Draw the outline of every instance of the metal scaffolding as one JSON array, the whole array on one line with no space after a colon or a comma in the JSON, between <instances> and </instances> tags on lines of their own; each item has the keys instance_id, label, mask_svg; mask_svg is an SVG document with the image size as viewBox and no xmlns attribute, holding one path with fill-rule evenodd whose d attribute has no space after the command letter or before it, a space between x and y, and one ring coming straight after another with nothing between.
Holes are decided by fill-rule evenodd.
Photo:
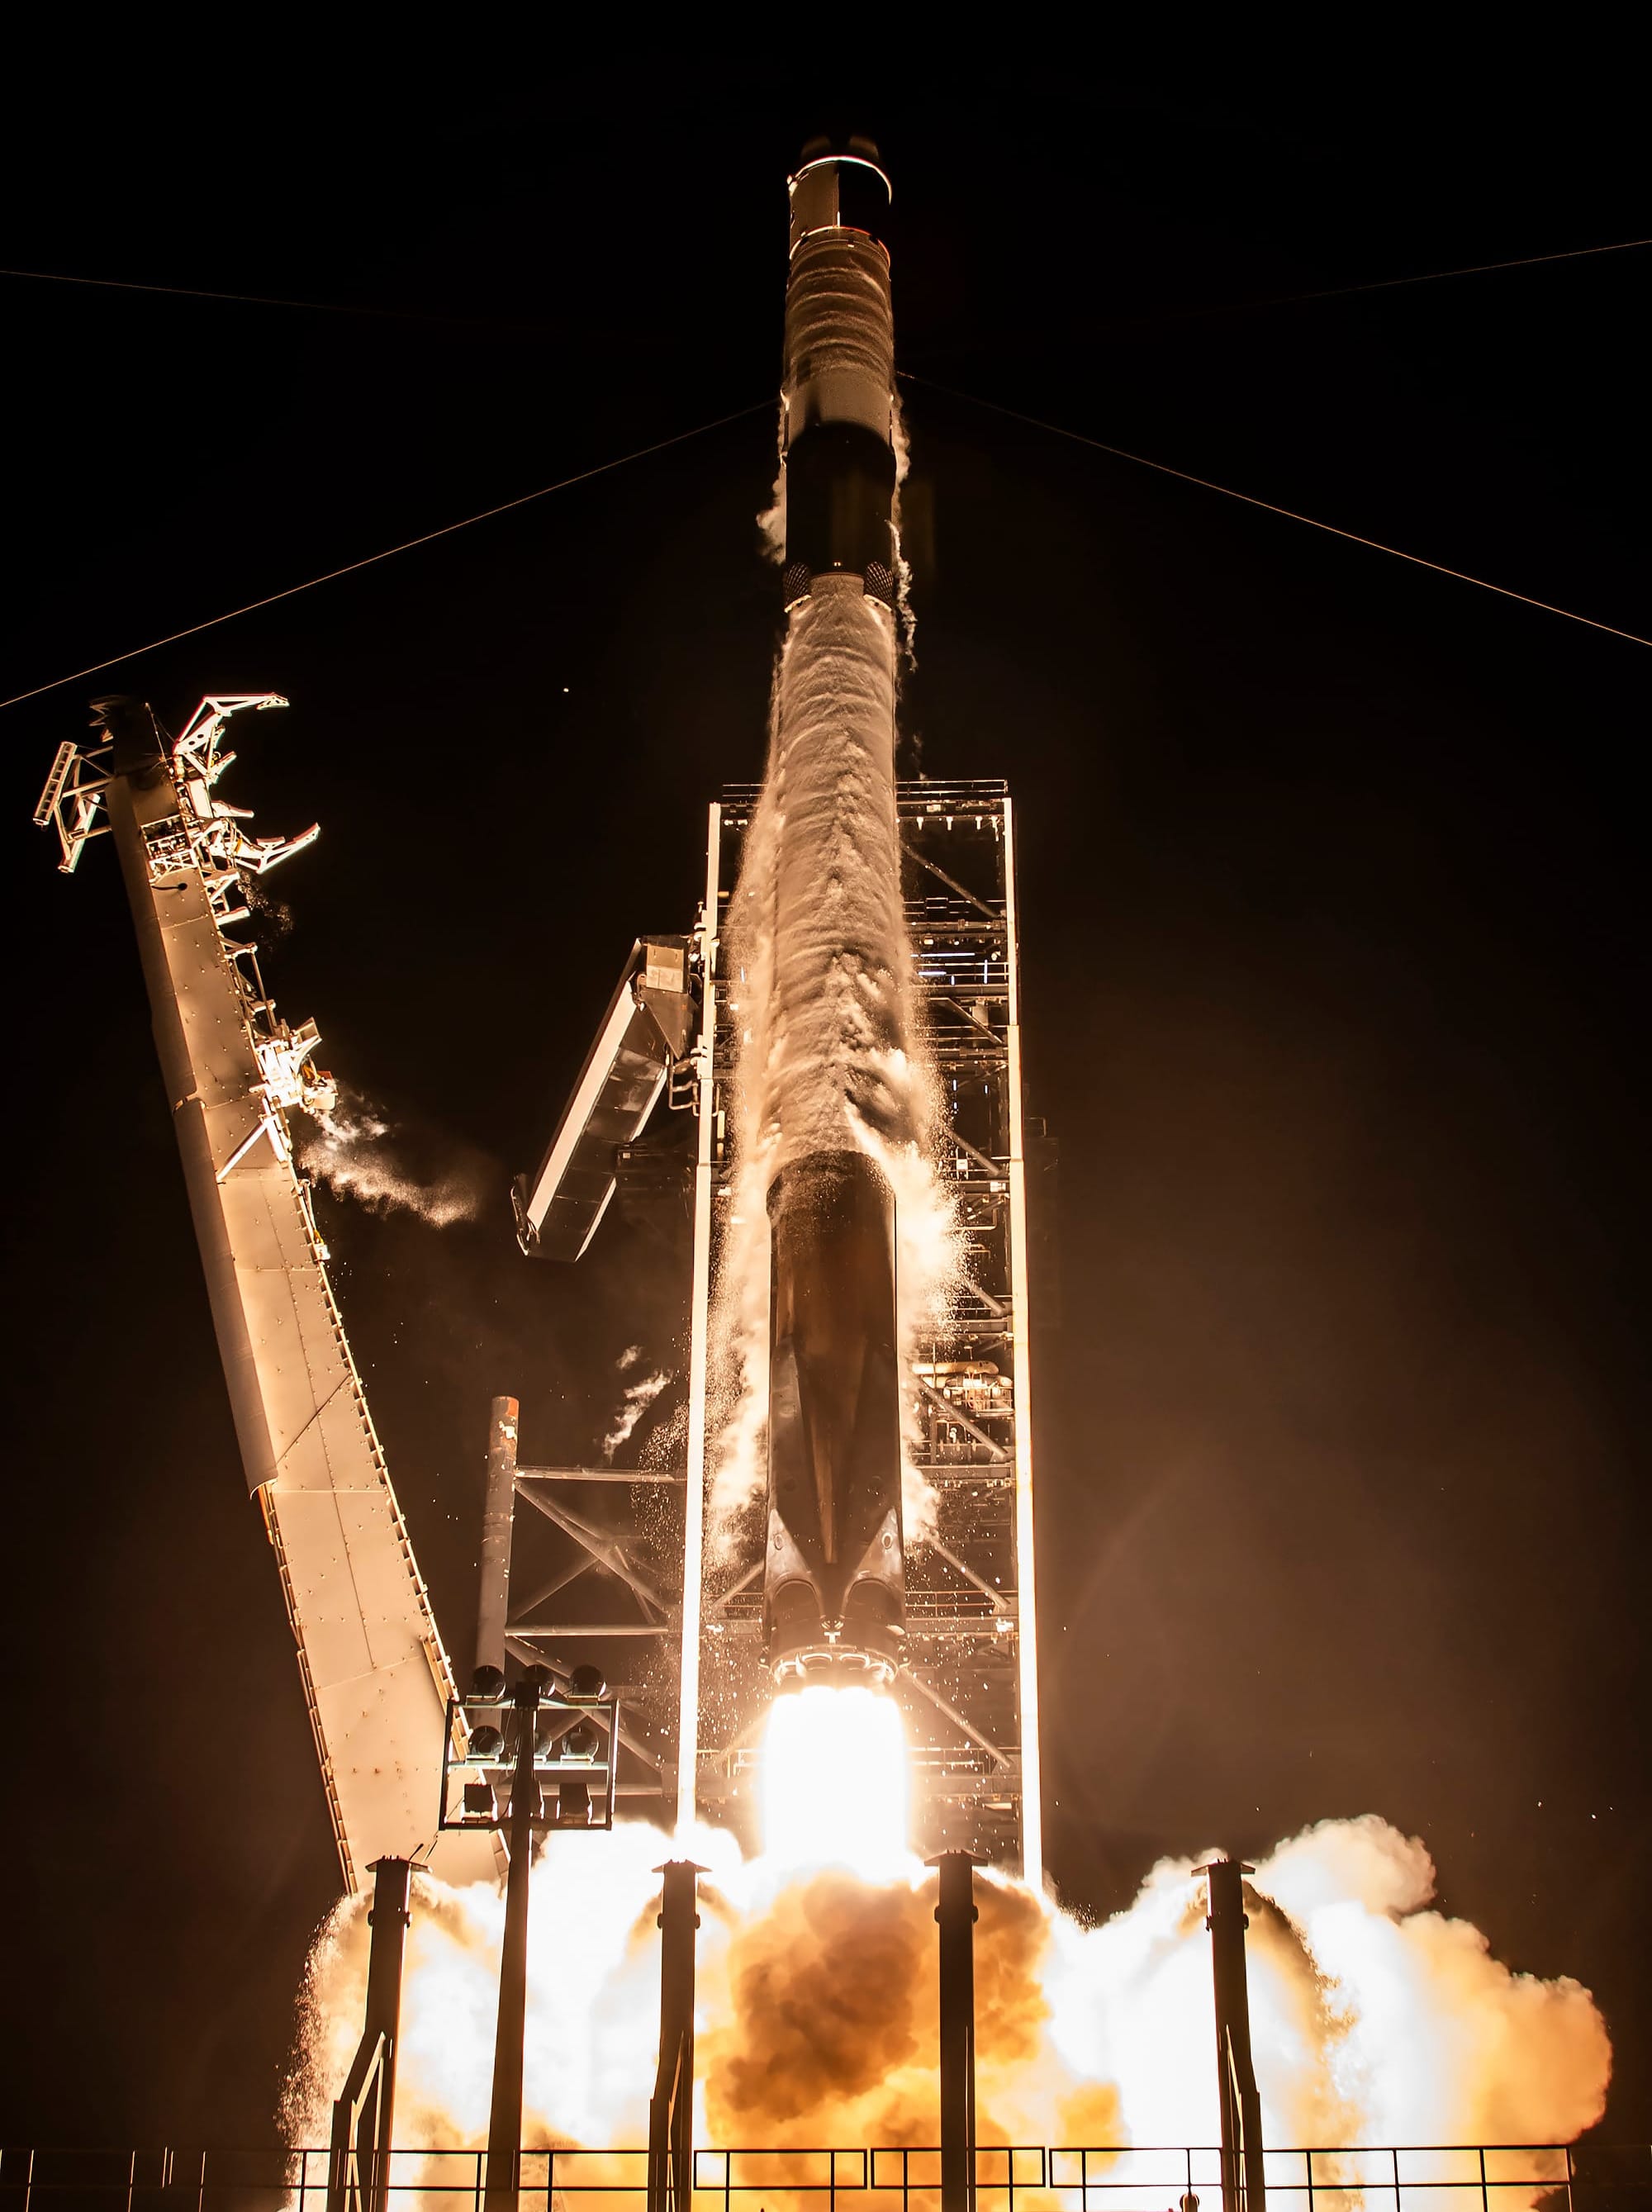
<instances>
[{"instance_id":1,"label":"metal scaffolding","mask_svg":"<svg viewBox=\"0 0 1652 2212\"><path fill-rule=\"evenodd\" d=\"M917 1849L966 1850L1042 1881L1028 1310L1027 1176L1043 1166L1048 1142L1022 1111L1012 809L1002 781L903 782L897 794L906 902L926 1037L948 1116L939 1165L958 1206L969 1282L955 1309L920 1347L907 1382L919 1444L911 1466L937 1497L932 1531L908 1543L906 1662L896 1682L918 1779ZM731 1188L728 1097L737 1046L717 951L759 788L739 784L709 809L706 895L688 950L700 994L698 1037L672 1073L671 1097L696 1115L695 1154L659 1155L660 1179L689 1200L693 1224L692 1279L688 1286L688 1399L683 1463L668 1468L519 1468L516 1490L565 1540L531 1591L517 1581L507 1644L521 1659L552 1658L569 1640L629 1652L637 1777L621 1793L673 1797L682 1826L697 1812L746 1830L769 1686L761 1659L762 1531L706 1557L706 1486L716 1443L710 1334L722 1219ZM610 1595L587 1620L546 1616L550 1599L593 1571Z\"/></svg>"}]
</instances>

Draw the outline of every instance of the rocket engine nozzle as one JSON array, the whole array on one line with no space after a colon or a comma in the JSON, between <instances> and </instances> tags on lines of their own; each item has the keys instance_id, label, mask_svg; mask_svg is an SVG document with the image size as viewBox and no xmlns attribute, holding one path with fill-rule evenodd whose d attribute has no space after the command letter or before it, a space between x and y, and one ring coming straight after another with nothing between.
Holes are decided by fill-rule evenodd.
<instances>
[{"instance_id":1,"label":"rocket engine nozzle","mask_svg":"<svg viewBox=\"0 0 1652 2212\"><path fill-rule=\"evenodd\" d=\"M781 1168L768 1194L772 1253L768 1515L763 1610L766 1655L777 1684L846 1676L861 1682L893 1680L904 1644L904 1568L901 1519L901 1455L891 1192L875 1164L862 1152L845 1151L809 1154Z\"/></svg>"}]
</instances>

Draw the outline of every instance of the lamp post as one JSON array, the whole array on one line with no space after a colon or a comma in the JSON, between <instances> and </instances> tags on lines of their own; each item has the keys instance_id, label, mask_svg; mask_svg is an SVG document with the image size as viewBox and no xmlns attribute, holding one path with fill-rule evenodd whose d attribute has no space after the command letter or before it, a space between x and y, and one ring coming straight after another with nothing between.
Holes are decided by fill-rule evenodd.
<instances>
[{"instance_id":1,"label":"lamp post","mask_svg":"<svg viewBox=\"0 0 1652 2212\"><path fill-rule=\"evenodd\" d=\"M501 1961L487 2163L486 2212L511 2212L518 2200L525 2052L528 1915L532 1834L543 1809L535 1763L540 1685L531 1677L542 1670L535 1669L517 1684L513 1698L518 1746L508 1802L508 1866L504 1932Z\"/></svg>"},{"instance_id":2,"label":"lamp post","mask_svg":"<svg viewBox=\"0 0 1652 2212\"><path fill-rule=\"evenodd\" d=\"M516 2212L519 2191L529 1904L533 1838L549 1829L606 1830L613 1824L619 1709L598 1668L576 1668L560 1687L550 1668L529 1667L513 1687L506 1686L500 1670L479 1665L470 1697L452 1703L444 1755L441 1828L502 1831L509 1856L485 2185L485 2212Z\"/></svg>"},{"instance_id":3,"label":"lamp post","mask_svg":"<svg viewBox=\"0 0 1652 2212\"><path fill-rule=\"evenodd\" d=\"M1224 2212L1266 2212L1266 2182L1260 2100L1251 2048L1245 1942L1243 1877L1254 1869L1241 1861L1224 1858L1194 1870L1208 1879L1207 1928L1212 1936L1221 2140L1221 2166Z\"/></svg>"},{"instance_id":4,"label":"lamp post","mask_svg":"<svg viewBox=\"0 0 1652 2212\"><path fill-rule=\"evenodd\" d=\"M407 1925L410 1867L408 1860L386 1856L374 1863L374 1889L368 1920L372 1930L365 2025L362 2038L343 2091L335 2103L327 2199L328 2212L386 2212L388 2204L404 1930Z\"/></svg>"},{"instance_id":5,"label":"lamp post","mask_svg":"<svg viewBox=\"0 0 1652 2212\"><path fill-rule=\"evenodd\" d=\"M944 1852L928 1863L938 1869L939 1897L934 1917L938 1925L941 2177L941 2212L975 2212L976 2197L974 2159L975 2129L975 2039L974 1975L974 1929L980 1915L974 1901L974 1868L980 1862L966 1850Z\"/></svg>"},{"instance_id":6,"label":"lamp post","mask_svg":"<svg viewBox=\"0 0 1652 2212\"><path fill-rule=\"evenodd\" d=\"M661 1965L660 2042L655 2087L650 2107L647 2212L689 2212L692 2196L692 2114L695 2062L694 2031L697 1876L706 1869L689 1860L673 1860L657 1869L664 1878L659 1924L662 1933Z\"/></svg>"}]
</instances>

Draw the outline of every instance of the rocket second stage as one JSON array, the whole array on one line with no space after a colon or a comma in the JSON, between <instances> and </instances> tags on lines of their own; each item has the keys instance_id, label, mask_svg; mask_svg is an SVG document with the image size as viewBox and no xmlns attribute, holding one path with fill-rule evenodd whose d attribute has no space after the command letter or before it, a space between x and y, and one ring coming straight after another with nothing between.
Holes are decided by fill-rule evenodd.
<instances>
[{"instance_id":1,"label":"rocket second stage","mask_svg":"<svg viewBox=\"0 0 1652 2212\"><path fill-rule=\"evenodd\" d=\"M892 314L887 252L872 235L849 224L847 199L887 199L889 186L869 143L851 141L851 152L806 160L791 183L791 255L786 309L785 453L787 519L785 576L788 605L807 596L816 577L830 574L859 576L867 594L893 605L895 572L891 525L896 467L890 434L894 404Z\"/></svg>"},{"instance_id":2,"label":"rocket second stage","mask_svg":"<svg viewBox=\"0 0 1652 2212\"><path fill-rule=\"evenodd\" d=\"M904 1607L893 1198L878 1156L911 1141L890 1073L906 1059L904 927L894 781L895 618L893 349L888 254L852 219L855 193L888 197L874 148L854 140L842 155L811 147L791 185L791 260L786 314L784 578L789 625L780 671L761 839L772 952L758 1117L772 1169L767 1195L771 1255L768 1517L763 1608L768 1658L778 1681L845 1672L889 1679L901 1662Z\"/></svg>"}]
</instances>

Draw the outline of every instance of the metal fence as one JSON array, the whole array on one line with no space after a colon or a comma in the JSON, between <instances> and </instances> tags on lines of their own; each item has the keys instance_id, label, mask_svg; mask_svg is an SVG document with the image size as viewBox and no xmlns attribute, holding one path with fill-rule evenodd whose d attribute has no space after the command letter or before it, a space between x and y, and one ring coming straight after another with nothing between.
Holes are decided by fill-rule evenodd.
<instances>
[{"instance_id":1,"label":"metal fence","mask_svg":"<svg viewBox=\"0 0 1652 2212\"><path fill-rule=\"evenodd\" d=\"M1300 2212L1652 2212L1652 2148L1501 2145L1273 2148L1266 2153L1268 2193ZM327 2212L333 2157L327 2148L254 2152L9 2148L0 2151L0 2212ZM977 2212L1221 2212L1220 2154L1216 2147L978 2146L975 2156ZM692 2212L939 2212L939 2147L899 2147L700 2148L695 2152ZM648 2153L641 2148L524 2150L519 2173L522 2212L645 2212ZM390 2154L386 2212L481 2212L486 2154L480 2149L408 2148Z\"/></svg>"}]
</instances>

